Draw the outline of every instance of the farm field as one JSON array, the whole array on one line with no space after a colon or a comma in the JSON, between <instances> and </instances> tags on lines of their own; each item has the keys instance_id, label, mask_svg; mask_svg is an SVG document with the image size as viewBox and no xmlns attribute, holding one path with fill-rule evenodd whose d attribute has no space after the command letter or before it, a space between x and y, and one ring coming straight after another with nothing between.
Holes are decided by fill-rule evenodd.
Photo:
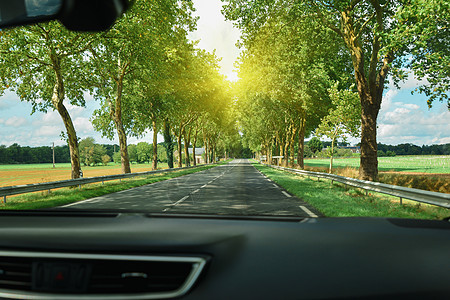
<instances>
[{"instance_id":1,"label":"farm field","mask_svg":"<svg viewBox=\"0 0 450 300\"><path fill-rule=\"evenodd\" d=\"M412 173L446 174L450 174L450 156L445 156L442 155L438 156L407 156L385 157L378 157L378 167L380 172L389 172ZM346 167L359 168L359 164L360 160L358 156L354 158L338 158L334 159L333 164L334 167ZM329 159L305 159L305 165L311 167L327 168L329 165Z\"/></svg>"},{"instance_id":2,"label":"farm field","mask_svg":"<svg viewBox=\"0 0 450 300\"><path fill-rule=\"evenodd\" d=\"M54 169L52 164L31 164L9 165L0 165L0 187L5 186L10 186L54 181L70 179L70 173L71 167L70 163L64 163L56 165ZM121 173L121 165L112 163L107 166L82 166L83 176L86 177L91 177L108 175L119 174ZM132 164L131 166L132 172L142 172L151 170L151 164ZM167 164L163 163L158 163L158 169L168 168Z\"/></svg>"}]
</instances>

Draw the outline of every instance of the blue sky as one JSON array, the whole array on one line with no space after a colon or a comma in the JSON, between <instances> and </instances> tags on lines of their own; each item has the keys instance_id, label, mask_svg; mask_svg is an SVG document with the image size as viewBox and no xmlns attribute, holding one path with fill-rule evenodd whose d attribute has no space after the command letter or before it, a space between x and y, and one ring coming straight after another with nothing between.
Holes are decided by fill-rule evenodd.
<instances>
[{"instance_id":1,"label":"blue sky","mask_svg":"<svg viewBox=\"0 0 450 300\"><path fill-rule=\"evenodd\" d=\"M402 83L400 91L391 85L385 90L382 106L378 119L378 141L387 144L413 143L418 145L450 143L450 114L445 103L435 102L432 109L428 109L425 96L420 94L411 95L411 91L420 84L412 74L406 82ZM31 109L31 104L20 101L14 93L7 91L0 99L0 144L8 146L15 143L25 146L36 146L51 145L54 141L56 145L64 144L60 137L60 133L65 130L58 112L50 111L45 114L40 112L30 115ZM222 57L221 65L222 71L230 80L236 80L233 64L239 54L239 50L235 46L239 36L239 31L232 26L229 22L225 22L220 12L221 4L220 0L195 0L194 4L197 9L196 14L200 16L198 30L190 35L191 39L200 40L198 47L211 51L215 49L218 57ZM80 138L91 136L99 143L118 143L117 138L113 141L103 138L99 133L95 132L90 122L92 112L98 107L98 103L86 94L86 108L78 107L66 104ZM129 143L136 143L140 141L152 142L152 133L150 132L140 139L129 137ZM357 143L358 139L351 139L350 143ZM161 135L157 140L162 141Z\"/></svg>"}]
</instances>

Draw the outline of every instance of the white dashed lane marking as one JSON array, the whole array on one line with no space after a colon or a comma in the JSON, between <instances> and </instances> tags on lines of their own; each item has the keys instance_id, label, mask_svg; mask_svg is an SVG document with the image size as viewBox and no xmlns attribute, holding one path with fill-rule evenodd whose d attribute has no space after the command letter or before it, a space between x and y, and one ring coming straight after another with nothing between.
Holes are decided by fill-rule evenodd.
<instances>
[{"instance_id":1,"label":"white dashed lane marking","mask_svg":"<svg viewBox=\"0 0 450 300\"><path fill-rule=\"evenodd\" d=\"M298 206L311 217L318 217L317 215L312 212L307 208L304 206Z\"/></svg>"},{"instance_id":2,"label":"white dashed lane marking","mask_svg":"<svg viewBox=\"0 0 450 300\"><path fill-rule=\"evenodd\" d=\"M189 198L189 196L185 196L179 200L178 201L174 203L169 205L169 206L171 206L163 210L164 212L170 209L170 208L171 207L175 206L181 203L185 200Z\"/></svg>"},{"instance_id":3,"label":"white dashed lane marking","mask_svg":"<svg viewBox=\"0 0 450 300\"><path fill-rule=\"evenodd\" d=\"M291 198L289 197L293 197L291 195L284 191L281 192L285 195L285 196Z\"/></svg>"}]
</instances>

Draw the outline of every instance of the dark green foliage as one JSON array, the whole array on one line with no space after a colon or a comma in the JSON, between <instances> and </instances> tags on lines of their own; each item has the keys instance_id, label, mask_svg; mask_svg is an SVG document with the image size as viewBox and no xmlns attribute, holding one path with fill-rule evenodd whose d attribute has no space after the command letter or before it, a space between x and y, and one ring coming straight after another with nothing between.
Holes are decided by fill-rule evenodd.
<instances>
[{"instance_id":1,"label":"dark green foliage","mask_svg":"<svg viewBox=\"0 0 450 300\"><path fill-rule=\"evenodd\" d=\"M308 143L309 148L313 153L322 151L323 147L323 145L319 138L315 137L313 137Z\"/></svg>"},{"instance_id":2,"label":"dark green foliage","mask_svg":"<svg viewBox=\"0 0 450 300\"><path fill-rule=\"evenodd\" d=\"M14 144L8 147L1 145L0 148L0 164L20 164L43 163L52 163L53 160L52 155L52 146L28 147L29 146L23 147L17 144ZM70 162L69 148L65 145L66 146L55 146L55 163L66 163Z\"/></svg>"}]
</instances>

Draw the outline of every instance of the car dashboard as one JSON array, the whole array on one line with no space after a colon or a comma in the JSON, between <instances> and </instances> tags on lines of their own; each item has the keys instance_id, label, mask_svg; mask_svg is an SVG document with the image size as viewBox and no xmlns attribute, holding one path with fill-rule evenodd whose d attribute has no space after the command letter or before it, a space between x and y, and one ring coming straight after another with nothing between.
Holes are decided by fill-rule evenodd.
<instances>
[{"instance_id":1,"label":"car dashboard","mask_svg":"<svg viewBox=\"0 0 450 300\"><path fill-rule=\"evenodd\" d=\"M31 211L27 212L2 212L0 221L0 299L7 299L288 299L376 299L423 298L448 299L450 292L450 223L446 220L439 221L377 218L351 218L245 217L202 215L179 215L126 212Z\"/></svg>"}]
</instances>

